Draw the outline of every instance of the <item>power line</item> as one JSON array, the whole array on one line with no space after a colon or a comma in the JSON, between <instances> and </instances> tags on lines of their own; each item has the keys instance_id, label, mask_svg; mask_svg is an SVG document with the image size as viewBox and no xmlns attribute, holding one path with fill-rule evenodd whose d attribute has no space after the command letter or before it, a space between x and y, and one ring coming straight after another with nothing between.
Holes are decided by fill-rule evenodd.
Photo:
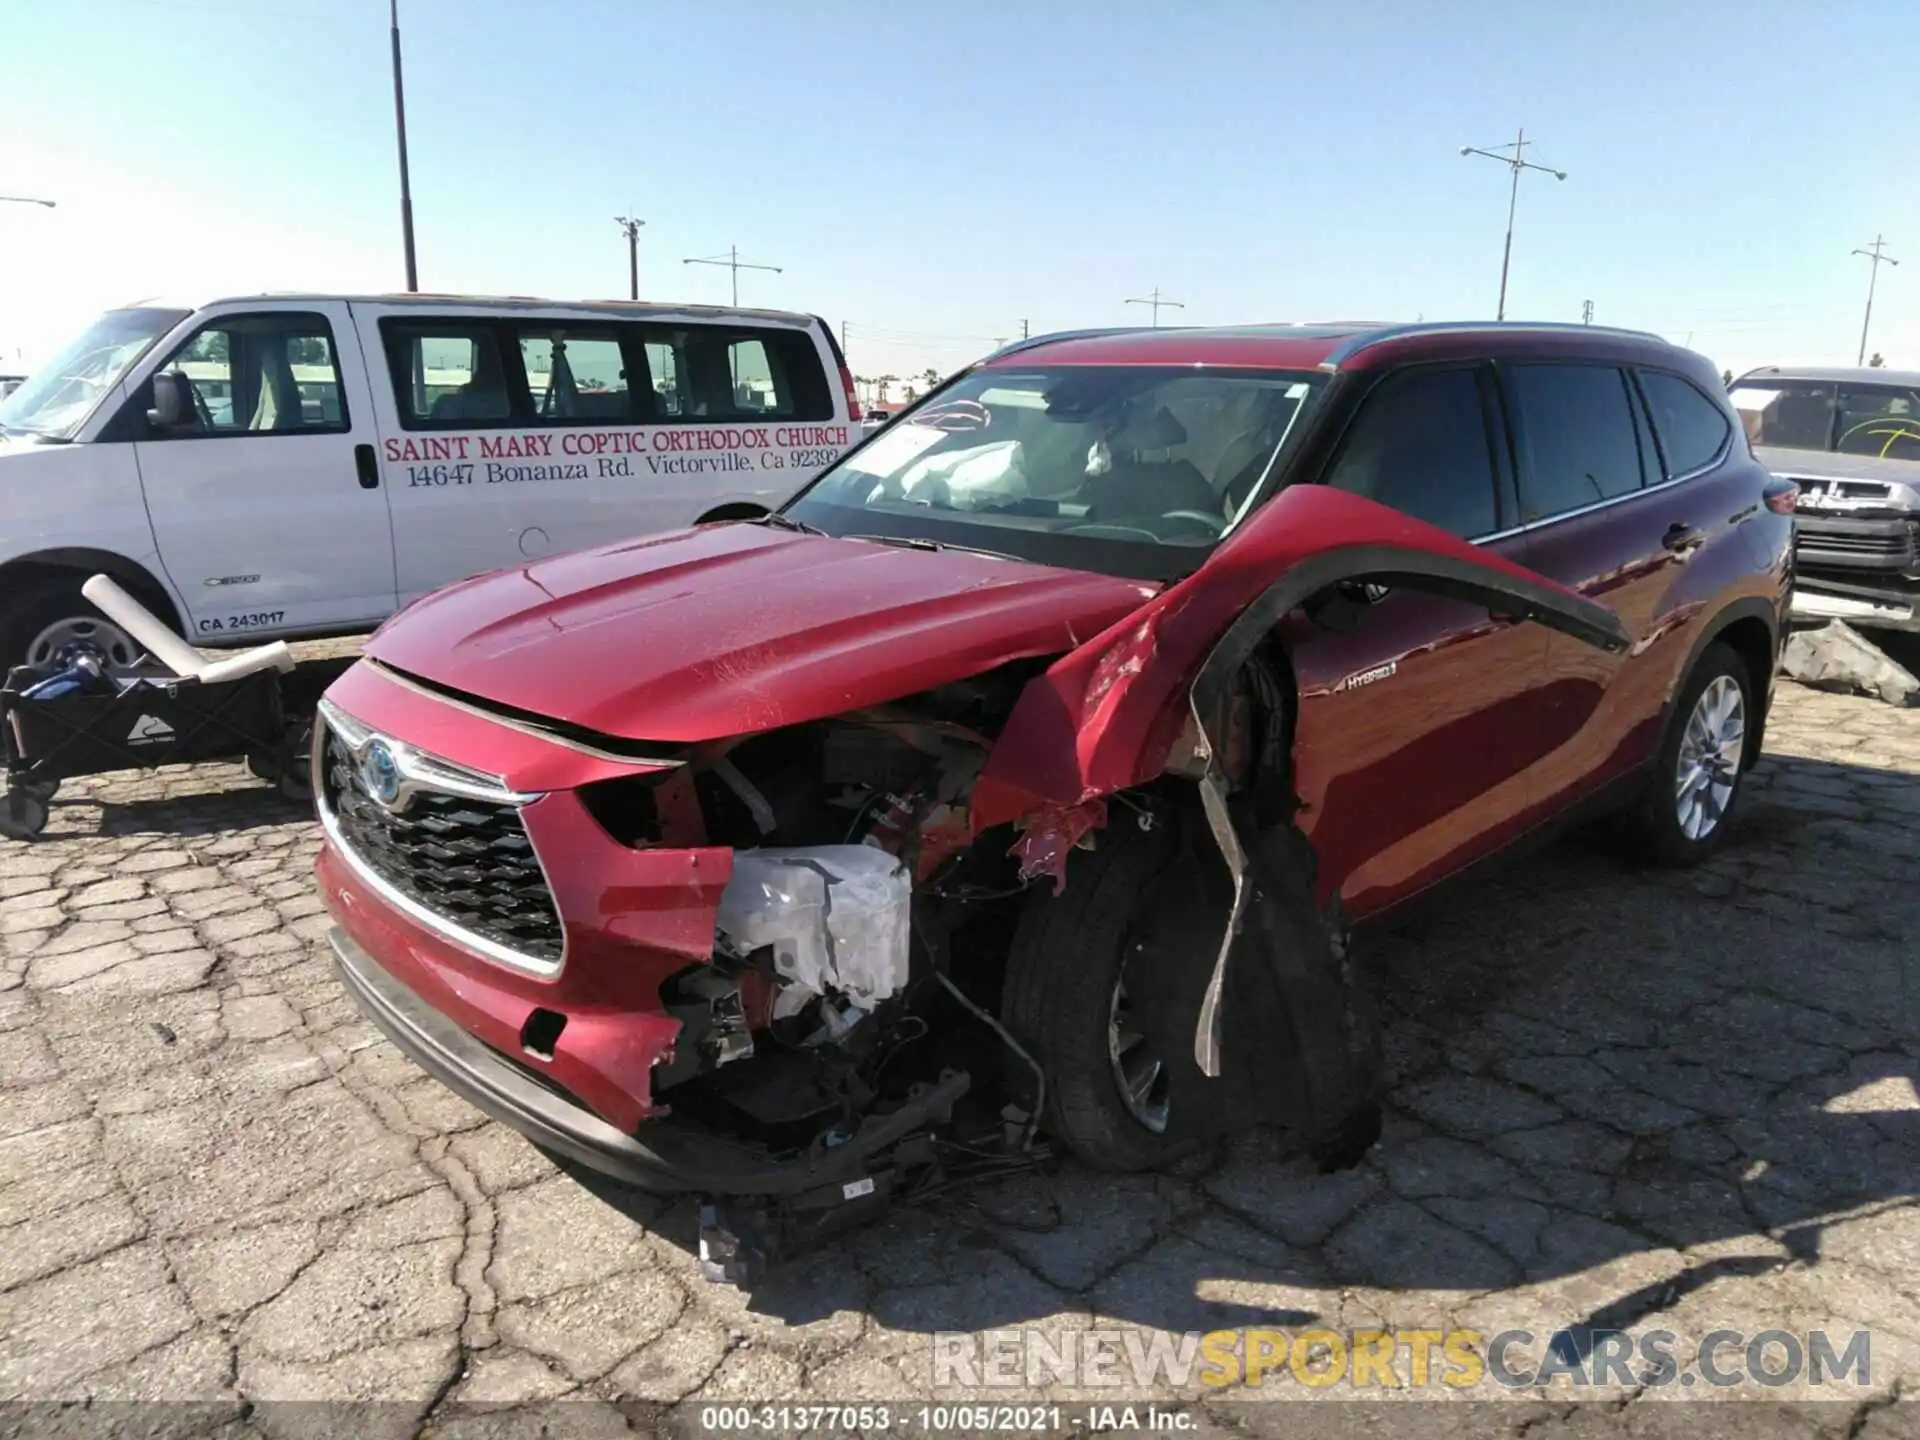
<instances>
[{"instance_id":1,"label":"power line","mask_svg":"<svg viewBox=\"0 0 1920 1440\"><path fill-rule=\"evenodd\" d=\"M1884 253L1884 240L1878 233L1870 248L1857 248L1851 253L1856 256L1867 256L1870 260L1870 278L1857 365L1865 365L1867 343L1878 268L1881 262L1896 266L1901 262Z\"/></svg>"},{"instance_id":2,"label":"power line","mask_svg":"<svg viewBox=\"0 0 1920 1440\"><path fill-rule=\"evenodd\" d=\"M730 269L732 284L732 305L738 307L738 272L743 269L777 273L782 273L782 267L738 261L737 246L731 246L725 256L690 258L683 260L683 264L697 264L723 266Z\"/></svg>"},{"instance_id":3,"label":"power line","mask_svg":"<svg viewBox=\"0 0 1920 1440\"><path fill-rule=\"evenodd\" d=\"M1523 128L1517 132L1517 140L1510 145L1491 148L1464 146L1460 149L1461 156L1479 156L1494 159L1508 166L1511 172L1510 200L1502 263L1499 296L1496 319L1503 320L1508 282L1518 185L1522 171L1530 169L1553 175L1559 182L1567 179L1567 172L1525 160L1526 141ZM1501 153L1510 150L1511 154Z\"/></svg>"}]
</instances>

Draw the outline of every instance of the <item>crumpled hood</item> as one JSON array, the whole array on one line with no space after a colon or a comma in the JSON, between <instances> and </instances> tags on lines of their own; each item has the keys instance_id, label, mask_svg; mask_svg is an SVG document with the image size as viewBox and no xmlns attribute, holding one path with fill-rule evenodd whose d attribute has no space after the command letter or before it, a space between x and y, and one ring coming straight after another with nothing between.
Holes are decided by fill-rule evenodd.
<instances>
[{"instance_id":1,"label":"crumpled hood","mask_svg":"<svg viewBox=\"0 0 1920 1440\"><path fill-rule=\"evenodd\" d=\"M367 644L366 653L390 667L480 699L626 739L689 742L762 731L890 701L1021 658L1064 653L1138 607L1159 589L1153 584L956 552L933 552L790 532L747 523L706 527L562 556L468 580L415 602Z\"/></svg>"}]
</instances>

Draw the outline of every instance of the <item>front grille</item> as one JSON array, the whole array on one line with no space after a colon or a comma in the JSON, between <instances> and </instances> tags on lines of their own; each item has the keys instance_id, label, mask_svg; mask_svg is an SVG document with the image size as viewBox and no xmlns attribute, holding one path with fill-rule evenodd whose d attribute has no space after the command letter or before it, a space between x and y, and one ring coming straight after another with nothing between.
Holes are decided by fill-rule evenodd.
<instances>
[{"instance_id":1,"label":"front grille","mask_svg":"<svg viewBox=\"0 0 1920 1440\"><path fill-rule=\"evenodd\" d=\"M1801 541L1803 547L1826 552L1873 557L1904 558L1911 549L1908 537L1898 534L1853 534L1802 530Z\"/></svg>"},{"instance_id":2,"label":"front grille","mask_svg":"<svg viewBox=\"0 0 1920 1440\"><path fill-rule=\"evenodd\" d=\"M322 771L323 799L342 842L355 858L403 896L453 927L545 966L557 965L563 952L563 931L548 885L516 806L415 788L398 812L380 806L366 790L350 749L330 726L325 732Z\"/></svg>"}]
</instances>

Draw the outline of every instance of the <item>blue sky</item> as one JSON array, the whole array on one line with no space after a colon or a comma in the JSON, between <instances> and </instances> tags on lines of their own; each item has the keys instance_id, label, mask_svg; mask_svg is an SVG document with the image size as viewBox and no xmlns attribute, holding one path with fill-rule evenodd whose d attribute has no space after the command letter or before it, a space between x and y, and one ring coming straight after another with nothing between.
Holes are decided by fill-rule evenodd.
<instances>
[{"instance_id":1,"label":"blue sky","mask_svg":"<svg viewBox=\"0 0 1920 1440\"><path fill-rule=\"evenodd\" d=\"M1522 183L1509 315L1573 321L1590 298L1598 321L1660 330L1730 365L1854 358L1868 271L1849 251L1883 231L1905 266L1882 270L1873 347L1920 367L1920 5L1884 3L1481 3L1029 0L1019 5L661 4L646 0L401 0L422 288L623 296L627 261L615 214L642 215L642 295L724 303L727 272L680 262L729 247L784 272L741 274L742 302L805 309L848 324L856 370L951 368L1030 320L1036 330L1147 319L1123 301L1156 287L1187 306L1168 322L1491 316L1497 288L1508 176L1459 146L1499 146L1524 123L1541 159L1571 173ZM191 295L258 288L399 288L402 283L384 0L0 0L0 192L49 194L58 211L0 205L0 357L46 346L83 310L158 291Z\"/></svg>"}]
</instances>

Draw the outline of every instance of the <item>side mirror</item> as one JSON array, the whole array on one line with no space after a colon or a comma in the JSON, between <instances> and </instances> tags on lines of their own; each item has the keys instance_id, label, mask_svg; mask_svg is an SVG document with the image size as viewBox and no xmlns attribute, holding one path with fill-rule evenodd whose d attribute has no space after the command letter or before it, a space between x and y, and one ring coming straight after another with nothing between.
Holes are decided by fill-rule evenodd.
<instances>
[{"instance_id":1,"label":"side mirror","mask_svg":"<svg viewBox=\"0 0 1920 1440\"><path fill-rule=\"evenodd\" d=\"M181 377L168 373L154 375L152 382L152 404L147 411L147 421L155 430L166 431L180 427L191 414L191 402Z\"/></svg>"}]
</instances>

